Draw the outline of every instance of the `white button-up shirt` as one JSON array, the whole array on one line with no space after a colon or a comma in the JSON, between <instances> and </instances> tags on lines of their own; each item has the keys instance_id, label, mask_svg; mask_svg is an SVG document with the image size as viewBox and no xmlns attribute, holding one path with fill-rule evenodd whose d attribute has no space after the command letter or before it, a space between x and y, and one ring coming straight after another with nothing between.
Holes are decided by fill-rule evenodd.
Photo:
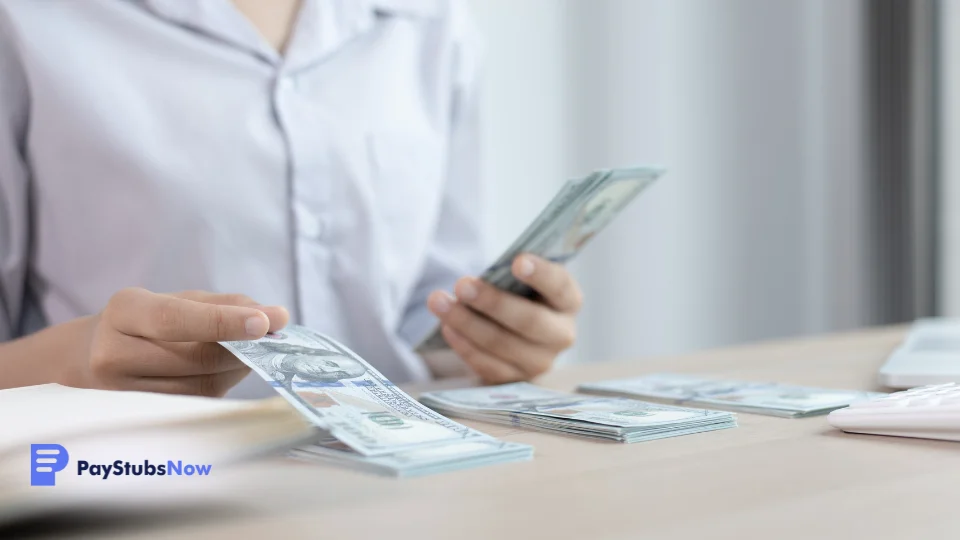
<instances>
[{"instance_id":1,"label":"white button-up shirt","mask_svg":"<svg viewBox=\"0 0 960 540\"><path fill-rule=\"evenodd\" d=\"M0 0L0 341L100 310L116 290L133 285L164 293L189 289L245 293L262 303L288 306L295 321L340 339L396 382L427 378L430 372L410 348L435 323L424 303L433 288L449 288L458 276L478 271L483 263L477 157L478 41L460 0L304 0L285 55L275 52L228 0ZM247 380L237 394L270 391Z\"/></svg>"}]
</instances>

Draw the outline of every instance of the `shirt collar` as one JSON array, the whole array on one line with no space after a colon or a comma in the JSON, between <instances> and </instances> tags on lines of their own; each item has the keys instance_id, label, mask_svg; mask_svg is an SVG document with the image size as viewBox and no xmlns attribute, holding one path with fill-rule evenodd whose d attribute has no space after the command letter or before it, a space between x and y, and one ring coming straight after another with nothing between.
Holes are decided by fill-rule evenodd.
<instances>
[{"instance_id":1,"label":"shirt collar","mask_svg":"<svg viewBox=\"0 0 960 540\"><path fill-rule=\"evenodd\" d=\"M324 59L355 38L369 31L373 26L376 18L373 10L367 0L304 0L283 60L285 70L295 71Z\"/></svg>"},{"instance_id":2,"label":"shirt collar","mask_svg":"<svg viewBox=\"0 0 960 540\"><path fill-rule=\"evenodd\" d=\"M356 37L370 30L378 17L396 17L433 18L441 14L440 0L303 0L284 58L261 37L252 24L227 0L139 0L153 13L176 24L245 50L272 64L281 65L288 71L294 71L321 60Z\"/></svg>"},{"instance_id":3,"label":"shirt collar","mask_svg":"<svg viewBox=\"0 0 960 540\"><path fill-rule=\"evenodd\" d=\"M368 0L373 9L380 14L407 16L426 18L434 18L441 14L441 7L440 0Z\"/></svg>"},{"instance_id":4,"label":"shirt collar","mask_svg":"<svg viewBox=\"0 0 960 540\"><path fill-rule=\"evenodd\" d=\"M272 64L280 61L279 55L259 34L250 22L227 0L139 0L148 10L160 17L180 26L252 53Z\"/></svg>"},{"instance_id":5,"label":"shirt collar","mask_svg":"<svg viewBox=\"0 0 960 540\"><path fill-rule=\"evenodd\" d=\"M285 67L288 71L295 71L320 61L326 58L348 43L372 29L378 17L434 18L441 13L440 0L304 0L296 25L286 52Z\"/></svg>"}]
</instances>

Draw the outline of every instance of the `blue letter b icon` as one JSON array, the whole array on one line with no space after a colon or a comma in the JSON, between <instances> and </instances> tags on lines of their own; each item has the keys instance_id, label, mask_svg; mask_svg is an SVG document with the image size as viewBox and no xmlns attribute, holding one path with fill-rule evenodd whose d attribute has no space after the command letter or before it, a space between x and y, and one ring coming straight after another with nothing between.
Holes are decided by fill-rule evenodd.
<instances>
[{"instance_id":1,"label":"blue letter b icon","mask_svg":"<svg viewBox=\"0 0 960 540\"><path fill-rule=\"evenodd\" d=\"M64 469L67 465L69 458L67 451L63 446L56 444L31 444L31 486L55 486L55 473Z\"/></svg>"}]
</instances>

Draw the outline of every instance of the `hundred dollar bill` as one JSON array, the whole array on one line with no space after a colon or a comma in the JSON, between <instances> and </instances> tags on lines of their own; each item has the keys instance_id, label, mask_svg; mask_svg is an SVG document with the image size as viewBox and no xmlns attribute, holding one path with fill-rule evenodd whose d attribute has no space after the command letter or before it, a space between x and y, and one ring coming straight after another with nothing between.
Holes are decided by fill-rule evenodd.
<instances>
[{"instance_id":1,"label":"hundred dollar bill","mask_svg":"<svg viewBox=\"0 0 960 540\"><path fill-rule=\"evenodd\" d=\"M611 439L630 443L727 428L736 426L735 414L649 403L632 399L601 397L567 393L546 389L527 383L512 383L498 386L462 389L427 393L420 398L423 403L443 413L464 418L524 426L536 429L592 437Z\"/></svg>"},{"instance_id":2,"label":"hundred dollar bill","mask_svg":"<svg viewBox=\"0 0 960 540\"><path fill-rule=\"evenodd\" d=\"M249 366L316 425L360 454L366 456L381 456L405 450L455 442L490 439L486 435L451 420L422 405L398 388L358 355L331 338L301 326L291 325L279 332L254 341L232 341L220 343Z\"/></svg>"},{"instance_id":3,"label":"hundred dollar bill","mask_svg":"<svg viewBox=\"0 0 960 540\"><path fill-rule=\"evenodd\" d=\"M511 272L511 266L515 257L522 253L530 253L564 265L571 260L639 194L664 173L663 169L643 167L595 171L583 179L569 181L510 247L489 267L479 277L497 288L536 300L538 296L531 288L516 279ZM447 349L448 345L437 327L416 347L417 352L422 354L433 351Z\"/></svg>"},{"instance_id":4,"label":"hundred dollar bill","mask_svg":"<svg viewBox=\"0 0 960 540\"><path fill-rule=\"evenodd\" d=\"M857 401L866 400L885 395L881 393L847 390L842 390L771 383L715 379L683 374L659 373L640 377L581 384L577 389L586 393L660 400L673 403L775 416L796 418L824 414Z\"/></svg>"},{"instance_id":5,"label":"hundred dollar bill","mask_svg":"<svg viewBox=\"0 0 960 540\"><path fill-rule=\"evenodd\" d=\"M527 445L490 439L457 442L445 445L401 451L393 454L381 456L362 456L334 438L328 438L312 445L292 451L292 455L305 460L326 462L366 472L370 472L388 476L407 477L440 473L507 462L528 460L532 458L533 448Z\"/></svg>"}]
</instances>

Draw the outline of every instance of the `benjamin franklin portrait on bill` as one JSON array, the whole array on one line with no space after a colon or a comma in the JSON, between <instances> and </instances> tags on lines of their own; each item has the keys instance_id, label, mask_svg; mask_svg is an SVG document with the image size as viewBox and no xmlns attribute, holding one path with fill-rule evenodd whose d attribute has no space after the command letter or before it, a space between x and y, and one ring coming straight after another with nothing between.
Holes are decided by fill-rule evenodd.
<instances>
[{"instance_id":1,"label":"benjamin franklin portrait on bill","mask_svg":"<svg viewBox=\"0 0 960 540\"><path fill-rule=\"evenodd\" d=\"M295 379L307 382L335 382L364 376L367 367L343 351L312 347L271 340L267 339L256 342L236 342L230 343L239 350L272 378L291 391Z\"/></svg>"}]
</instances>

